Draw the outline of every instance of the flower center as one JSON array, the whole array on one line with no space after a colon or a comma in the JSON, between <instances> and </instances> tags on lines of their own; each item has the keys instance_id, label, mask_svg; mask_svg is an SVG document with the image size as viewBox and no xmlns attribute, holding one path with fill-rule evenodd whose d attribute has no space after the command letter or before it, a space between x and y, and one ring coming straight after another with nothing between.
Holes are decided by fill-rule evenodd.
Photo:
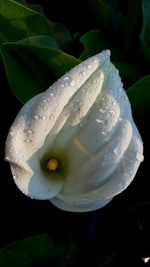
<instances>
[{"instance_id":1,"label":"flower center","mask_svg":"<svg viewBox=\"0 0 150 267\"><path fill-rule=\"evenodd\" d=\"M51 171L56 171L58 167L58 163L57 159L53 158L52 158L48 160L47 164L47 168Z\"/></svg>"},{"instance_id":2,"label":"flower center","mask_svg":"<svg viewBox=\"0 0 150 267\"><path fill-rule=\"evenodd\" d=\"M40 158L39 159L39 163L42 170L47 177L48 177L53 173L54 175L54 172L57 173L63 177L67 176L69 164L69 159L67 154L59 151L57 152L52 151L48 151Z\"/></svg>"}]
</instances>

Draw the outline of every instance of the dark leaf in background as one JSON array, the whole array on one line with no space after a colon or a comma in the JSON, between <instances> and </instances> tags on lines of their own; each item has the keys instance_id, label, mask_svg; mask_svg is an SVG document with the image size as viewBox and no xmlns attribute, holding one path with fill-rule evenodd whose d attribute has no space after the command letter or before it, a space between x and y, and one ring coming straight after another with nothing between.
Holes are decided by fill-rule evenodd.
<instances>
[{"instance_id":1,"label":"dark leaf in background","mask_svg":"<svg viewBox=\"0 0 150 267\"><path fill-rule=\"evenodd\" d=\"M121 43L122 43L122 28L124 24L124 17L117 8L114 8L115 5L116 7L116 2L112 1L94 0L89 0L89 5L93 12L93 15L103 33L105 37L109 42L109 43L112 47L112 49L115 45L118 49L119 48Z\"/></svg>"},{"instance_id":2,"label":"dark leaf in background","mask_svg":"<svg viewBox=\"0 0 150 267\"><path fill-rule=\"evenodd\" d=\"M63 47L68 47L72 44L72 40L68 29L61 23L56 23L47 19L43 14L42 8L38 5L28 5L19 3L13 0L0 0L0 23L1 27L0 36L0 43L11 42L18 41L27 37L38 35L49 35L55 38L59 45Z\"/></svg>"},{"instance_id":3,"label":"dark leaf in background","mask_svg":"<svg viewBox=\"0 0 150 267\"><path fill-rule=\"evenodd\" d=\"M24 39L15 43L6 43L2 45L1 50L2 56L10 85L17 99L23 103L24 103L32 97L37 94L47 89L54 81L80 62L78 59L61 51L56 42L52 37L44 35L45 36L35 36Z\"/></svg>"},{"instance_id":4,"label":"dark leaf in background","mask_svg":"<svg viewBox=\"0 0 150 267\"><path fill-rule=\"evenodd\" d=\"M138 33L138 26L142 11L141 6L142 0L131 0L133 1L128 0L127 2L126 0L126 14L124 23L123 36L123 41L122 46L123 44L123 50L125 51L130 48L134 49L133 46L135 45L134 41L137 41ZM137 37L136 36L137 33Z\"/></svg>"},{"instance_id":5,"label":"dark leaf in background","mask_svg":"<svg viewBox=\"0 0 150 267\"><path fill-rule=\"evenodd\" d=\"M74 258L75 254L75 244L74 242L70 237L67 241L67 243L63 243L61 244L47 235L48 234L42 234L40 235L34 236L29 238L18 241L0 250L0 266L3 267L30 267L35 266L40 263L44 267L46 263L47 264L49 264L45 266L50 266L65 267L70 266L71 263Z\"/></svg>"},{"instance_id":6,"label":"dark leaf in background","mask_svg":"<svg viewBox=\"0 0 150 267\"><path fill-rule=\"evenodd\" d=\"M143 25L140 37L141 37L141 40L147 44L150 45L150 29L149 31L150 27L150 1L148 0L143 0L142 3L143 19Z\"/></svg>"},{"instance_id":7,"label":"dark leaf in background","mask_svg":"<svg viewBox=\"0 0 150 267\"><path fill-rule=\"evenodd\" d=\"M142 3L143 19L143 24L141 32L140 37L142 44L142 52L145 57L146 61L147 59L149 63L150 61L150 1L148 0L143 0Z\"/></svg>"},{"instance_id":8,"label":"dark leaf in background","mask_svg":"<svg viewBox=\"0 0 150 267\"><path fill-rule=\"evenodd\" d=\"M142 118L145 111L149 109L150 109L150 75L149 75L145 77L144 77L131 86L127 91L127 94L131 103L134 113L135 116L139 119L141 119Z\"/></svg>"},{"instance_id":9,"label":"dark leaf in background","mask_svg":"<svg viewBox=\"0 0 150 267\"><path fill-rule=\"evenodd\" d=\"M107 49L109 48L109 44L105 41L101 35L101 34L100 30L93 30L86 33L80 37L80 42L83 44L84 48L84 49L81 55L80 54L80 59L83 60L84 60L96 54L101 52L102 50Z\"/></svg>"},{"instance_id":10,"label":"dark leaf in background","mask_svg":"<svg viewBox=\"0 0 150 267\"><path fill-rule=\"evenodd\" d=\"M43 16L22 4L15 2L17 1L9 0L1 0L0 3L0 23L1 27L0 38L0 43L16 41L31 36L39 34L51 34L52 29L51 29L47 19Z\"/></svg>"},{"instance_id":11,"label":"dark leaf in background","mask_svg":"<svg viewBox=\"0 0 150 267\"><path fill-rule=\"evenodd\" d=\"M143 71L137 66L136 65L123 62L114 62L114 64L119 71L119 73L120 75L125 88L126 89L130 86L136 82L141 78L142 78L143 74Z\"/></svg>"}]
</instances>

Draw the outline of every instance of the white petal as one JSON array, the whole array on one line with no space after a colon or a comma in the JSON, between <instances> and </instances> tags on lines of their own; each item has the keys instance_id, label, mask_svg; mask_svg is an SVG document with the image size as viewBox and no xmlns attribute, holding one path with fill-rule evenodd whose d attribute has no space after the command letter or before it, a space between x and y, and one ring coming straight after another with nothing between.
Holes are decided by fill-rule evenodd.
<instances>
[{"instance_id":1,"label":"white petal","mask_svg":"<svg viewBox=\"0 0 150 267\"><path fill-rule=\"evenodd\" d=\"M8 135L6 143L6 152L5 157L10 163L12 172L17 185L25 194L34 198L45 199L49 199L58 194L63 186L63 179L58 175L51 174L48 180L40 169L40 165L39 163L40 157L46 150L50 149L53 144L56 137L56 133L53 128L59 117L67 105L82 86L100 67L104 63L109 60L110 51L105 51L100 54L91 58L74 68L67 74L61 78L48 89L48 90L41 94L36 96L26 103L20 111L13 124ZM60 124L63 124L62 119Z\"/></svg>"},{"instance_id":2,"label":"white petal","mask_svg":"<svg viewBox=\"0 0 150 267\"><path fill-rule=\"evenodd\" d=\"M129 101L123 89L121 81L117 70L110 62L110 51L103 51L103 52L83 62L74 68L55 83L46 91L30 100L21 110L13 124L8 135L6 146L6 158L10 163L12 172L17 186L27 195L34 198L43 199L50 199L53 204L62 209L70 211L90 211L104 206L117 194L126 188L130 183L135 175L143 156L143 145L139 134L133 121ZM40 161L44 154L51 151L60 153L66 153L68 160L68 168L64 178L57 173L53 172L47 178L41 169L40 165Z\"/></svg>"},{"instance_id":3,"label":"white petal","mask_svg":"<svg viewBox=\"0 0 150 267\"><path fill-rule=\"evenodd\" d=\"M140 136L132 118L130 104L126 95L122 87L122 84L118 72L112 64L110 64L109 73L101 90L101 94L99 95L91 108L89 113L84 121L86 121L83 126L77 133L67 147L73 165L71 171L66 178L63 189L59 195L52 199L52 203L61 209L80 212L83 211L88 211L102 207L116 195L125 189L132 181L143 158L143 145ZM69 127L66 130L66 134ZM63 134L65 137L65 132Z\"/></svg>"}]
</instances>

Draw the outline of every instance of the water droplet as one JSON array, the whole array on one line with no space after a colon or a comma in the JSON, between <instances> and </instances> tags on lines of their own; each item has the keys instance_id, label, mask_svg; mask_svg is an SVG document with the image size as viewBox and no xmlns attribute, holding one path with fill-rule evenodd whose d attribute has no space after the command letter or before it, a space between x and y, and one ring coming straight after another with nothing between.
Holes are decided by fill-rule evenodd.
<instances>
[{"instance_id":1,"label":"water droplet","mask_svg":"<svg viewBox=\"0 0 150 267\"><path fill-rule=\"evenodd\" d=\"M24 130L24 132L30 134L34 133L34 131L30 129L26 130Z\"/></svg>"},{"instance_id":2,"label":"water droplet","mask_svg":"<svg viewBox=\"0 0 150 267\"><path fill-rule=\"evenodd\" d=\"M63 84L59 85L62 87L60 88L64 88L65 85Z\"/></svg>"},{"instance_id":3,"label":"water droplet","mask_svg":"<svg viewBox=\"0 0 150 267\"><path fill-rule=\"evenodd\" d=\"M137 161L141 162L145 159L144 158L143 154L139 153L137 153L136 156Z\"/></svg>"},{"instance_id":4,"label":"water droplet","mask_svg":"<svg viewBox=\"0 0 150 267\"><path fill-rule=\"evenodd\" d=\"M11 136L14 136L15 134L14 130L13 132L12 130L10 133Z\"/></svg>"},{"instance_id":5,"label":"water droplet","mask_svg":"<svg viewBox=\"0 0 150 267\"><path fill-rule=\"evenodd\" d=\"M70 79L68 78L70 77L65 77L64 79L65 81Z\"/></svg>"},{"instance_id":6,"label":"water droplet","mask_svg":"<svg viewBox=\"0 0 150 267\"><path fill-rule=\"evenodd\" d=\"M47 106L44 106L43 109L46 110L47 110Z\"/></svg>"},{"instance_id":7,"label":"water droplet","mask_svg":"<svg viewBox=\"0 0 150 267\"><path fill-rule=\"evenodd\" d=\"M46 103L47 103L47 99L43 99L43 102Z\"/></svg>"},{"instance_id":8,"label":"water droplet","mask_svg":"<svg viewBox=\"0 0 150 267\"><path fill-rule=\"evenodd\" d=\"M85 120L81 120L80 125L79 123L80 128L82 128L86 126L87 124L87 118L83 119Z\"/></svg>"},{"instance_id":9,"label":"water droplet","mask_svg":"<svg viewBox=\"0 0 150 267\"><path fill-rule=\"evenodd\" d=\"M54 93L49 93L51 94L49 95L53 97L54 95Z\"/></svg>"},{"instance_id":10,"label":"water droplet","mask_svg":"<svg viewBox=\"0 0 150 267\"><path fill-rule=\"evenodd\" d=\"M91 69L92 66L90 64L86 67L89 69Z\"/></svg>"},{"instance_id":11,"label":"water droplet","mask_svg":"<svg viewBox=\"0 0 150 267\"><path fill-rule=\"evenodd\" d=\"M98 123L103 123L103 120L97 118L96 121Z\"/></svg>"},{"instance_id":12,"label":"water droplet","mask_svg":"<svg viewBox=\"0 0 150 267\"><path fill-rule=\"evenodd\" d=\"M83 202L81 203L87 203L89 199L87 196L84 196L81 201Z\"/></svg>"},{"instance_id":13,"label":"water droplet","mask_svg":"<svg viewBox=\"0 0 150 267\"><path fill-rule=\"evenodd\" d=\"M50 115L49 119L54 119L54 115Z\"/></svg>"},{"instance_id":14,"label":"water droplet","mask_svg":"<svg viewBox=\"0 0 150 267\"><path fill-rule=\"evenodd\" d=\"M35 114L34 119L38 120L39 118L40 117L36 115Z\"/></svg>"},{"instance_id":15,"label":"water droplet","mask_svg":"<svg viewBox=\"0 0 150 267\"><path fill-rule=\"evenodd\" d=\"M73 79L70 84L72 88L74 85L75 87L75 81Z\"/></svg>"},{"instance_id":16,"label":"water droplet","mask_svg":"<svg viewBox=\"0 0 150 267\"><path fill-rule=\"evenodd\" d=\"M113 110L108 111L112 114L114 114L116 112Z\"/></svg>"},{"instance_id":17,"label":"water droplet","mask_svg":"<svg viewBox=\"0 0 150 267\"><path fill-rule=\"evenodd\" d=\"M12 153L14 150L14 148L12 147L9 149L9 153Z\"/></svg>"},{"instance_id":18,"label":"water droplet","mask_svg":"<svg viewBox=\"0 0 150 267\"><path fill-rule=\"evenodd\" d=\"M115 155L118 153L118 149L116 148L115 147L114 151L113 151Z\"/></svg>"},{"instance_id":19,"label":"water droplet","mask_svg":"<svg viewBox=\"0 0 150 267\"><path fill-rule=\"evenodd\" d=\"M24 139L25 143L31 143L33 141L30 139L25 139L25 141Z\"/></svg>"},{"instance_id":20,"label":"water droplet","mask_svg":"<svg viewBox=\"0 0 150 267\"><path fill-rule=\"evenodd\" d=\"M102 113L105 113L105 110L101 108L99 111Z\"/></svg>"},{"instance_id":21,"label":"water droplet","mask_svg":"<svg viewBox=\"0 0 150 267\"><path fill-rule=\"evenodd\" d=\"M82 75L86 75L86 72L84 71L83 70Z\"/></svg>"},{"instance_id":22,"label":"water droplet","mask_svg":"<svg viewBox=\"0 0 150 267\"><path fill-rule=\"evenodd\" d=\"M42 120L46 120L46 116L43 115L42 118Z\"/></svg>"}]
</instances>

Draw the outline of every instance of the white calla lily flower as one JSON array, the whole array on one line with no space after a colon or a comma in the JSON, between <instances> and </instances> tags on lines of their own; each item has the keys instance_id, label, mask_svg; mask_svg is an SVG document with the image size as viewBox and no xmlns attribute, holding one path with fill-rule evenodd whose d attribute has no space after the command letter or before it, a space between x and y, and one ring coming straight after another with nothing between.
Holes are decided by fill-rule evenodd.
<instances>
[{"instance_id":1,"label":"white calla lily flower","mask_svg":"<svg viewBox=\"0 0 150 267\"><path fill-rule=\"evenodd\" d=\"M39 199L49 199L53 204L61 209L69 211L81 212L94 210L105 206L116 195L123 191L132 181L143 158L143 146L141 138L132 118L131 107L121 82L118 71L110 61L110 51L106 50L86 60L71 70L57 81L46 91L34 97L23 106L13 124L8 135L6 143L6 160L9 161L12 173L16 184L23 193L32 198Z\"/></svg>"}]
</instances>

